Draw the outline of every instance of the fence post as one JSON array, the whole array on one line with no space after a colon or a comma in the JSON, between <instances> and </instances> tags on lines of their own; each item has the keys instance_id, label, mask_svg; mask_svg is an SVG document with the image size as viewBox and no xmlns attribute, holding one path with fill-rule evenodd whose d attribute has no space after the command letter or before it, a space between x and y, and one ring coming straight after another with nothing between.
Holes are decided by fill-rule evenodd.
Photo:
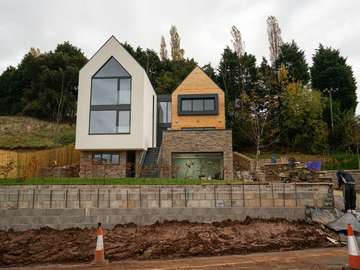
<instances>
[{"instance_id":1,"label":"fence post","mask_svg":"<svg viewBox=\"0 0 360 270\"><path fill-rule=\"evenodd\" d=\"M295 206L297 207L298 206L297 193L297 186L295 181L294 185L295 191Z\"/></svg>"},{"instance_id":2,"label":"fence post","mask_svg":"<svg viewBox=\"0 0 360 270\"><path fill-rule=\"evenodd\" d=\"M50 208L52 208L52 194L53 190L50 190Z\"/></svg>"},{"instance_id":3,"label":"fence post","mask_svg":"<svg viewBox=\"0 0 360 270\"><path fill-rule=\"evenodd\" d=\"M142 199L141 186L139 188L139 198L140 208L142 208Z\"/></svg>"},{"instance_id":4,"label":"fence post","mask_svg":"<svg viewBox=\"0 0 360 270\"><path fill-rule=\"evenodd\" d=\"M79 208L81 208L81 192L79 188L78 190L78 200Z\"/></svg>"},{"instance_id":5,"label":"fence post","mask_svg":"<svg viewBox=\"0 0 360 270\"><path fill-rule=\"evenodd\" d=\"M231 183L230 188L230 205L232 209L233 206L233 186Z\"/></svg>"}]
</instances>

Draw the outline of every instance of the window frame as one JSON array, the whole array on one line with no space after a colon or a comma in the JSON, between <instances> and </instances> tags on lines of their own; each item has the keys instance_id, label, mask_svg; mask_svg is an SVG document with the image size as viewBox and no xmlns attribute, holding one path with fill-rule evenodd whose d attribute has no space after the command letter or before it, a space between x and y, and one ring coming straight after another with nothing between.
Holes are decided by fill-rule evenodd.
<instances>
[{"instance_id":1,"label":"window frame","mask_svg":"<svg viewBox=\"0 0 360 270\"><path fill-rule=\"evenodd\" d=\"M165 116L165 118L166 122L162 122L162 121L160 113L159 114L158 116L159 120L158 120L160 124L170 124L171 122L171 114L172 106L171 101L158 101L159 111L161 110L161 103L166 103L165 106L165 111L163 112L163 116Z\"/></svg>"},{"instance_id":2,"label":"window frame","mask_svg":"<svg viewBox=\"0 0 360 270\"><path fill-rule=\"evenodd\" d=\"M114 57L110 57L94 74L91 78L90 101L88 129L88 135L126 135L131 134L131 112L133 80L132 77L122 65L115 59L119 64L129 75L125 76L108 76L96 77L96 74ZM117 79L117 103L119 103L121 89L120 88L121 82L120 84L121 79L130 79L130 99L129 104L120 104L98 105L92 105L92 101L93 83L94 80L100 80L102 79ZM101 132L97 133L91 132L91 111L116 111L116 132ZM129 132L118 132L119 122L119 111L129 111Z\"/></svg>"},{"instance_id":3,"label":"window frame","mask_svg":"<svg viewBox=\"0 0 360 270\"><path fill-rule=\"evenodd\" d=\"M218 94L200 94L202 95L194 94L190 94L186 95L178 95L178 115L217 115L219 114L218 103ZM193 102L191 102L191 111L184 111L182 108L182 101L185 100L194 100L197 99L202 99L203 101L203 110L201 111L194 111L193 108ZM205 110L205 99L213 99L214 101L214 110Z\"/></svg>"},{"instance_id":4,"label":"window frame","mask_svg":"<svg viewBox=\"0 0 360 270\"><path fill-rule=\"evenodd\" d=\"M108 152L93 152L91 156L91 161L93 165L120 165L120 153ZM101 160L103 155L110 155L110 163L103 163L105 162L95 160L94 156L96 155L101 155ZM112 163L113 158L113 155L117 155L118 157L118 162L116 163Z\"/></svg>"}]
</instances>

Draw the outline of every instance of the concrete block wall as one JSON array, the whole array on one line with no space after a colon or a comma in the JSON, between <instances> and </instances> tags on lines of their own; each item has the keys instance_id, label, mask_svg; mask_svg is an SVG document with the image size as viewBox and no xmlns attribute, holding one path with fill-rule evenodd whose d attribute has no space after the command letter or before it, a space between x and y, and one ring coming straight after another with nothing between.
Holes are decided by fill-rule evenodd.
<instances>
[{"instance_id":1,"label":"concrete block wall","mask_svg":"<svg viewBox=\"0 0 360 270\"><path fill-rule=\"evenodd\" d=\"M15 209L20 208L43 209L52 209L113 208L215 208L248 207L282 207L286 208L310 206L317 207L331 207L333 203L332 183L264 183L259 184L229 185L165 186L113 186L109 185L77 186L68 185L40 186L0 186L0 209Z\"/></svg>"},{"instance_id":2,"label":"concrete block wall","mask_svg":"<svg viewBox=\"0 0 360 270\"><path fill-rule=\"evenodd\" d=\"M101 209L97 208L71 209L0 209L0 230L5 230L12 229L16 231L23 231L31 229L38 229L42 227L48 227L56 229L77 228L95 228L98 222L102 223L104 227L109 229L118 224L134 223L138 225L147 225L168 220L199 222L209 223L214 222L220 222L226 220L236 220L243 221L246 217L267 219L270 218L281 218L289 220L301 220L305 219L305 208L235 208L160 208L146 209L142 208L124 209Z\"/></svg>"}]
</instances>

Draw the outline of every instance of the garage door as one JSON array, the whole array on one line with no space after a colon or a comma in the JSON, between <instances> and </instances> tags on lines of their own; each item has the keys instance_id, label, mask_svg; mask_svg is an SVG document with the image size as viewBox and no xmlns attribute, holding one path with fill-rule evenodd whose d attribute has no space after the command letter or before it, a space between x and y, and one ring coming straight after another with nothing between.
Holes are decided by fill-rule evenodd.
<instances>
[{"instance_id":1,"label":"garage door","mask_svg":"<svg viewBox=\"0 0 360 270\"><path fill-rule=\"evenodd\" d=\"M223 153L172 153L172 167L173 177L177 178L186 179L206 179L210 180L213 179L223 179Z\"/></svg>"}]
</instances>

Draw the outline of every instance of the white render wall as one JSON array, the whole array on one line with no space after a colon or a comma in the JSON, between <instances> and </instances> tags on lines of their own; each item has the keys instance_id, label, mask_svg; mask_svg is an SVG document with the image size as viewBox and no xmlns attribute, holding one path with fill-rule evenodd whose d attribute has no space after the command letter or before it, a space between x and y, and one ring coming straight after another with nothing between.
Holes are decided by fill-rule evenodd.
<instances>
[{"instance_id":1,"label":"white render wall","mask_svg":"<svg viewBox=\"0 0 360 270\"><path fill-rule=\"evenodd\" d=\"M137 62L121 45L116 39L112 36L99 50L80 71L79 76L79 88L77 110L76 135L76 149L83 150L98 150L137 149L146 149L152 146L151 128L149 133L148 123L152 124L152 112L148 109L152 110L152 95L156 95L154 90L144 70ZM90 105L91 83L91 78L106 62L110 57L114 57L129 73L132 77L131 102L130 134L93 135L89 135L89 121Z\"/></svg>"}]
</instances>

